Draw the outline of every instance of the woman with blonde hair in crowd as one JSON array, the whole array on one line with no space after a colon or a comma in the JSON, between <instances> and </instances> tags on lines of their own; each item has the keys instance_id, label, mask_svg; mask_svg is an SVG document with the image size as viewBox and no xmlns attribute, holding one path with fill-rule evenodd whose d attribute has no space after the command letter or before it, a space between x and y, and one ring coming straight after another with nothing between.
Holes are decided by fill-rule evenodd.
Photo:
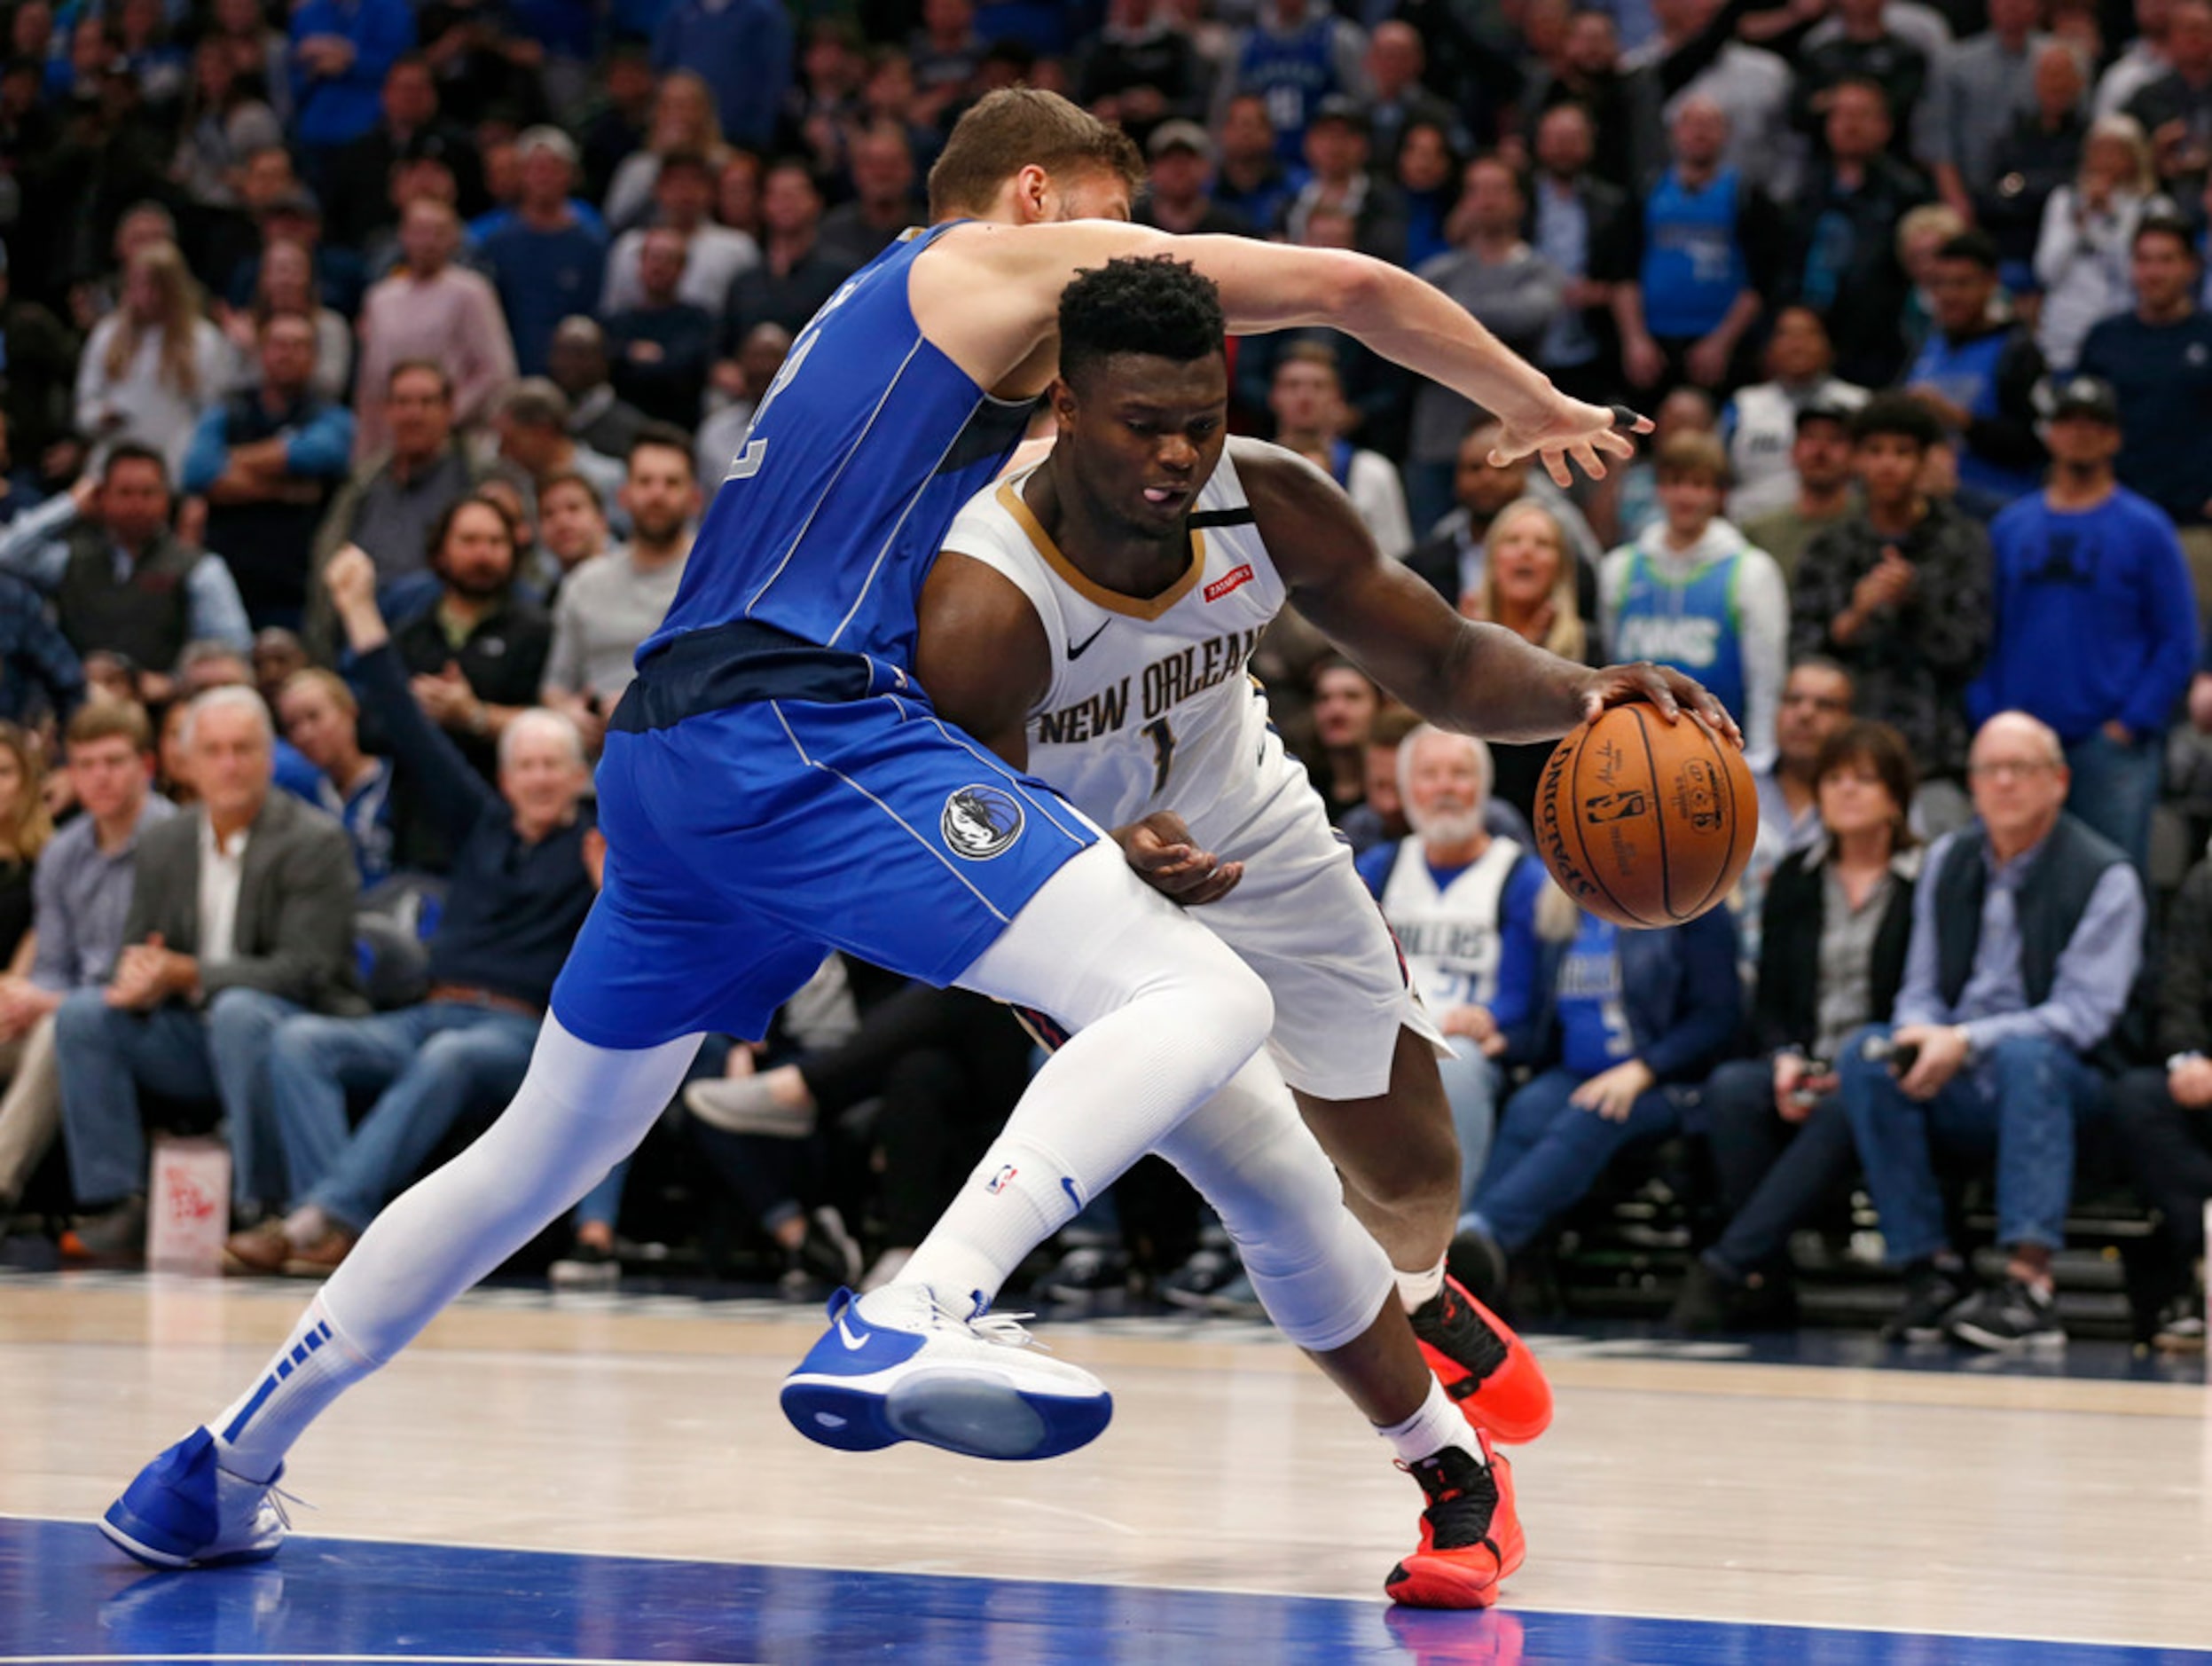
<instances>
[{"instance_id":1,"label":"woman with blonde hair in crowd","mask_svg":"<svg viewBox=\"0 0 2212 1666\"><path fill-rule=\"evenodd\" d=\"M1479 588L1461 598L1460 611L1467 617L1500 625L1534 644L1568 659L1591 663L1592 634L1580 610L1578 564L1559 520L1541 501L1525 497L1505 507L1493 523L1485 541L1483 574ZM1492 743L1493 797L1513 806L1525 818L1531 817L1538 781L1555 743L1545 742L1522 744Z\"/></svg>"},{"instance_id":2,"label":"woman with blonde hair in crowd","mask_svg":"<svg viewBox=\"0 0 2212 1666\"><path fill-rule=\"evenodd\" d=\"M296 314L314 321L318 358L310 386L315 395L332 403L344 403L352 367L354 335L341 315L321 303L316 287L311 254L303 243L278 240L268 244L260 264L252 306L243 310L217 306L217 318L237 356L230 386L247 390L259 386L259 334L262 325L275 313Z\"/></svg>"},{"instance_id":3,"label":"woman with blonde hair in crowd","mask_svg":"<svg viewBox=\"0 0 2212 1666\"><path fill-rule=\"evenodd\" d=\"M679 152L702 154L718 175L732 151L722 132L712 91L703 78L690 70L675 70L661 78L646 145L622 161L611 179L603 210L610 237L644 222L653 208L653 191L663 156Z\"/></svg>"},{"instance_id":4,"label":"woman with blonde hair in crowd","mask_svg":"<svg viewBox=\"0 0 2212 1666\"><path fill-rule=\"evenodd\" d=\"M203 314L201 293L174 242L156 241L138 249L126 271L121 305L93 329L79 364L75 391L75 417L78 428L96 441L134 440L162 452L173 479L178 473L199 417L224 394L231 352L221 333Z\"/></svg>"},{"instance_id":5,"label":"woman with blonde hair in crowd","mask_svg":"<svg viewBox=\"0 0 2212 1666\"><path fill-rule=\"evenodd\" d=\"M2088 130L2074 182L2057 187L2045 204L2033 267L2043 293L2036 337L2051 370L2058 374L2072 369L2089 330L2100 319L2133 308L2132 247L2136 230L2147 213L2174 213L2171 202L2159 192L2151 146L2138 122L2119 114L2098 119Z\"/></svg>"}]
</instances>

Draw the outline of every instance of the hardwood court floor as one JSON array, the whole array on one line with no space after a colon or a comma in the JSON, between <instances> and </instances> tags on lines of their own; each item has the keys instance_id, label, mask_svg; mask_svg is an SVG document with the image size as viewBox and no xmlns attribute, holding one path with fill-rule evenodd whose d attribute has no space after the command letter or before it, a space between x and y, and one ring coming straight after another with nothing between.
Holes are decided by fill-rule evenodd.
<instances>
[{"instance_id":1,"label":"hardwood court floor","mask_svg":"<svg viewBox=\"0 0 2212 1666\"><path fill-rule=\"evenodd\" d=\"M1558 1419L1544 1440L1513 1455L1531 1552L1499 1612L1526 1618L1456 1629L1420 1647L1382 1628L1381 1578L1415 1538L1417 1495L1358 1418L1292 1350L1259 1327L1155 1321L1044 1326L1056 1351L1103 1374L1117 1393L1116 1423L1093 1448L1048 1465L987 1465L907 1447L863 1458L816 1449L783 1423L774 1389L820 1329L812 1307L486 1292L446 1314L402 1360L354 1392L302 1442L286 1484L316 1507L294 1520L319 1541L277 1567L366 1582L377 1552L342 1539L744 1564L748 1580L790 1568L1016 1582L1142 1587L1161 1625L1187 1591L1337 1599L1333 1644L1209 1647L1207 1659L1452 1659L2007 1662L2166 1658L1949 1639L2046 1639L2212 1650L2212 1400L2200 1382L2100 1381L2060 1375L1767 1365L1722 1358L1629 1356L1539 1340L1558 1393ZM160 1278L0 1279L0 1515L85 1522L141 1463L228 1401L286 1330L305 1292ZM242 1658L269 1646L116 1653L112 1624L87 1643L72 1619L75 1578L104 1606L131 1577L87 1531L0 1532L0 1660ZM1642 1644L1555 1630L1573 1615L1915 1634L1889 1654L1720 1640ZM823 1590L811 1653L749 1640L763 1659L857 1659L821 1641L871 1615L890 1631L956 1581ZM1005 1615L981 1597L939 1659L1191 1659L1071 1639L984 1646ZM478 1658L535 1647L565 1659L581 1644L374 1648L357 1637L323 1658Z\"/></svg>"}]
</instances>

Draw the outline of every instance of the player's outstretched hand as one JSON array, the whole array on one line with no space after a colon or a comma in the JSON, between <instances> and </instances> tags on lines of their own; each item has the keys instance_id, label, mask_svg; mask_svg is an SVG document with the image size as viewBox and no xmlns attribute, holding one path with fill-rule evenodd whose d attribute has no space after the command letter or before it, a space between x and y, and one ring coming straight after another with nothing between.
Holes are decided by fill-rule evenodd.
<instances>
[{"instance_id":1,"label":"player's outstretched hand","mask_svg":"<svg viewBox=\"0 0 2212 1666\"><path fill-rule=\"evenodd\" d=\"M1653 422L1624 406L1600 406L1555 394L1549 413L1533 424L1507 420L1488 460L1499 468L1533 454L1540 458L1554 482L1564 489L1573 483L1570 459L1592 479L1602 479L1607 472L1600 452L1624 460L1635 456L1635 436L1652 432Z\"/></svg>"},{"instance_id":2,"label":"player's outstretched hand","mask_svg":"<svg viewBox=\"0 0 2212 1666\"><path fill-rule=\"evenodd\" d=\"M1244 866L1240 862L1223 862L1195 845L1184 820L1171 812L1157 812L1112 832L1133 870L1150 886L1185 908L1213 902L1228 894L1241 879Z\"/></svg>"},{"instance_id":3,"label":"player's outstretched hand","mask_svg":"<svg viewBox=\"0 0 2212 1666\"><path fill-rule=\"evenodd\" d=\"M1589 673L1581 695L1582 719L1592 721L1607 707L1641 701L1651 703L1670 724L1687 713L1741 750L1744 743L1741 729L1717 698L1696 680L1670 667L1641 662L1598 668Z\"/></svg>"}]
</instances>

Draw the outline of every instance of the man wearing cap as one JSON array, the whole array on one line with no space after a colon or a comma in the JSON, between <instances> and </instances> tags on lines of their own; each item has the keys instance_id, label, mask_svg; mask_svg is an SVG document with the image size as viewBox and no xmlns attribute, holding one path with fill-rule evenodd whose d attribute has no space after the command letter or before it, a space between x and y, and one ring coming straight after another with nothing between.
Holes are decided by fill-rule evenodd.
<instances>
[{"instance_id":1,"label":"man wearing cap","mask_svg":"<svg viewBox=\"0 0 2212 1666\"><path fill-rule=\"evenodd\" d=\"M1969 711L1977 725L2000 711L2023 711L2048 724L2061 737L2073 782L2067 805L2074 815L2121 847L2141 871L2145 866L2167 719L2189 682L2198 653L2197 612L2188 570L2172 523L2155 505L2117 483L2114 465L2121 444L2120 406L2110 383L2078 373L2045 390L2051 469L2043 491L2017 499L1993 522L1993 637L1984 671L1968 690Z\"/></svg>"},{"instance_id":2,"label":"man wearing cap","mask_svg":"<svg viewBox=\"0 0 2212 1666\"><path fill-rule=\"evenodd\" d=\"M1243 216L1216 202L1210 191L1214 156L1213 142L1204 128L1196 122L1178 119L1161 122L1149 138L1149 189L1132 216L1136 221L1172 233L1252 235L1256 230Z\"/></svg>"},{"instance_id":3,"label":"man wearing cap","mask_svg":"<svg viewBox=\"0 0 2212 1666\"><path fill-rule=\"evenodd\" d=\"M1357 100L1337 94L1320 101L1306 134L1304 153L1312 176L1292 199L1282 227L1290 241L1308 243L1307 222L1314 213L1330 209L1350 217L1354 226L1354 246L1361 252L1397 263L1403 263L1406 243L1406 208L1396 187L1369 174L1370 129L1366 111Z\"/></svg>"},{"instance_id":4,"label":"man wearing cap","mask_svg":"<svg viewBox=\"0 0 2212 1666\"><path fill-rule=\"evenodd\" d=\"M557 127L539 126L526 130L516 142L522 179L513 221L484 240L482 253L507 318L518 368L523 376L540 376L545 373L553 334L563 318L592 310L602 292L607 253L606 234L582 224L569 202L578 156L573 141Z\"/></svg>"}]
</instances>

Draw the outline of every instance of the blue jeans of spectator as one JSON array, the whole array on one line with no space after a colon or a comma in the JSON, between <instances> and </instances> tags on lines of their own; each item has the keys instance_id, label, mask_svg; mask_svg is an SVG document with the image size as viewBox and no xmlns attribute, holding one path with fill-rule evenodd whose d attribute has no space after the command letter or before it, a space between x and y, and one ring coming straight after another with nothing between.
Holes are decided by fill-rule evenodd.
<instances>
[{"instance_id":1,"label":"blue jeans of spectator","mask_svg":"<svg viewBox=\"0 0 2212 1666\"><path fill-rule=\"evenodd\" d=\"M1886 1063L1867 1061L1861 1053L1866 1037L1888 1034L1888 1026L1869 1026L1847 1042L1840 1068L1841 1093L1892 1263L1902 1266L1925 1260L1949 1247L1942 1197L1935 1166L1935 1144L1996 1159L1998 1244L2059 1247L2074 1181L2075 1122L2095 1105L2098 1078L2069 1047L2040 1035L1999 1041L1925 1104L1906 1097Z\"/></svg>"},{"instance_id":2,"label":"blue jeans of spectator","mask_svg":"<svg viewBox=\"0 0 2212 1666\"><path fill-rule=\"evenodd\" d=\"M1725 1063L1708 1081L1702 1094L1706 1140L1715 1171L1726 1227L1706 1255L1739 1279L1779 1265L1785 1256L1790 1233L1848 1183L1856 1165L1850 1125L1839 1094L1828 1094L1799 1124L1785 1123L1774 1109L1772 1061L1761 1059Z\"/></svg>"},{"instance_id":3,"label":"blue jeans of spectator","mask_svg":"<svg viewBox=\"0 0 2212 1666\"><path fill-rule=\"evenodd\" d=\"M1629 1145L1662 1139L1681 1125L1681 1109L1663 1088L1654 1088L1635 1099L1626 1120L1615 1122L1569 1101L1587 1077L1557 1067L1535 1077L1510 1097L1471 1211L1478 1224L1508 1252L1518 1252L1534 1240L1549 1222L1584 1197L1616 1155Z\"/></svg>"},{"instance_id":4,"label":"blue jeans of spectator","mask_svg":"<svg viewBox=\"0 0 2212 1666\"><path fill-rule=\"evenodd\" d=\"M278 1030L268 1058L271 1098L282 1135L294 1206L313 1203L334 1222L354 1231L364 1230L391 1196L406 1183L472 1104L511 1096L523 1080L540 1026L538 1018L461 1002L433 1002L358 1018L295 1018ZM347 1090L375 1090L380 1096L359 1127L348 1129Z\"/></svg>"},{"instance_id":5,"label":"blue jeans of spectator","mask_svg":"<svg viewBox=\"0 0 2212 1666\"><path fill-rule=\"evenodd\" d=\"M75 1198L87 1209L111 1204L145 1189L147 1159L138 1091L143 1084L177 1098L216 1100L222 1107L233 1163L233 1202L239 1208L274 1202L282 1190L265 1089L264 1068L271 1036L282 1022L303 1010L296 1003L247 988L225 989L200 1012L170 1002L145 1014L109 1007L99 986L72 991L55 1013L55 1041L61 1085L63 1126Z\"/></svg>"},{"instance_id":6,"label":"blue jeans of spectator","mask_svg":"<svg viewBox=\"0 0 2212 1666\"><path fill-rule=\"evenodd\" d=\"M1454 1057L1437 1061L1459 1145L1461 1163L1459 1201L1463 1210L1470 1206L1486 1164L1495 1128L1497 1096L1502 1075L1494 1061L1482 1054L1476 1043L1462 1036L1453 1039Z\"/></svg>"},{"instance_id":7,"label":"blue jeans of spectator","mask_svg":"<svg viewBox=\"0 0 2212 1666\"><path fill-rule=\"evenodd\" d=\"M2098 732L2066 746L2066 758L2073 779L2067 807L2072 814L2121 847L2141 874L2146 869L2153 812L2161 789L2164 737L2155 734L2142 735L2124 746Z\"/></svg>"}]
</instances>

